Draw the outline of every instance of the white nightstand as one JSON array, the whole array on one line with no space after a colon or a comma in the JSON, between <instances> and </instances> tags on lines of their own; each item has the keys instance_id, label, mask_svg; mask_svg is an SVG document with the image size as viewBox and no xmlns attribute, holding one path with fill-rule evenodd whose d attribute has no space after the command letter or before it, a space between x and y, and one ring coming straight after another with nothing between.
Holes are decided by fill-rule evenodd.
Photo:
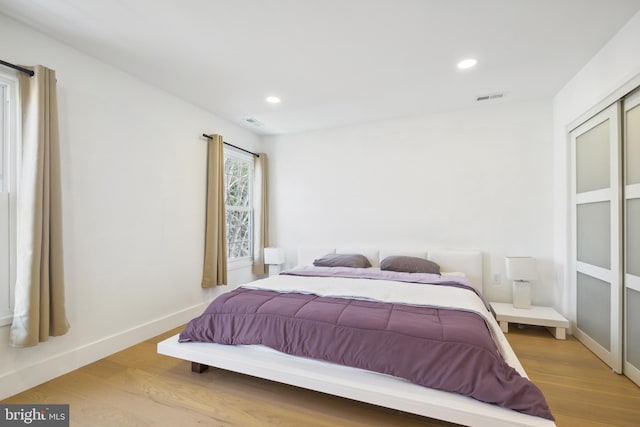
<instances>
[{"instance_id":1,"label":"white nightstand","mask_svg":"<svg viewBox=\"0 0 640 427\"><path fill-rule=\"evenodd\" d=\"M556 339L565 339L566 335L566 330L569 326L569 321L552 308L548 307L533 306L529 309L522 309L514 308L511 303L500 303L492 302L490 304L497 320L503 332L508 334L508 328L509 322L547 327Z\"/></svg>"}]
</instances>

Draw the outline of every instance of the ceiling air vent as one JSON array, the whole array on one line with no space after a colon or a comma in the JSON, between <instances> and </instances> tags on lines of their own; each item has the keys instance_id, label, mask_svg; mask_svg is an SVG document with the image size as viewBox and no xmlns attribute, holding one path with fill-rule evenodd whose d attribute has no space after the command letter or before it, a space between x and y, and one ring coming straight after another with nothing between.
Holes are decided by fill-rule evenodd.
<instances>
[{"instance_id":1,"label":"ceiling air vent","mask_svg":"<svg viewBox=\"0 0 640 427\"><path fill-rule=\"evenodd\" d=\"M484 95L478 96L476 97L476 101L488 101L502 98L507 94L503 93L495 93L493 94Z\"/></svg>"},{"instance_id":2,"label":"ceiling air vent","mask_svg":"<svg viewBox=\"0 0 640 427\"><path fill-rule=\"evenodd\" d=\"M248 123L255 126L262 126L263 124L255 118L253 117L246 117L248 118L244 118L243 120Z\"/></svg>"}]
</instances>

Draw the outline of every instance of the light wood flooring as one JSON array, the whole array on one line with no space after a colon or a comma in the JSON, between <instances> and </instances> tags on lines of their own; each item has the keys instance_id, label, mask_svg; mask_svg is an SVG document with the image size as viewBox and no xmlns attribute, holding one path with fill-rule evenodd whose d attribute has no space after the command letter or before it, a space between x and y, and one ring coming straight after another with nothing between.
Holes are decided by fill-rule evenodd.
<instances>
[{"instance_id":1,"label":"light wood flooring","mask_svg":"<svg viewBox=\"0 0 640 427\"><path fill-rule=\"evenodd\" d=\"M176 329L149 340L5 400L1 403L70 403L71 426L99 427L104 426L124 427L133 426L186 426L290 427L449 426L450 424L229 372L211 369L202 374L192 373L188 362L156 354L156 343L180 330ZM618 427L640 425L640 389L626 378L615 374L575 339L555 340L545 329L529 327L521 330L516 329L506 335L530 377L543 391L560 427L580 427L599 426Z\"/></svg>"}]
</instances>

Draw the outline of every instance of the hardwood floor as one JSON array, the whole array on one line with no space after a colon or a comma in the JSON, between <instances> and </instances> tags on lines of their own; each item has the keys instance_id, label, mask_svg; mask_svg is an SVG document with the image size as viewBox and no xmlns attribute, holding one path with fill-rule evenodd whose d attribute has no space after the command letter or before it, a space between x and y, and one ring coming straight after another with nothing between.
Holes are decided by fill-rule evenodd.
<instances>
[{"instance_id":1,"label":"hardwood floor","mask_svg":"<svg viewBox=\"0 0 640 427\"><path fill-rule=\"evenodd\" d=\"M588 427L592 426L623 427L640 426L640 388L625 377L614 373L598 358L573 337L568 337L567 341L550 339L551 335L543 328L526 327L526 329L510 332L507 337L532 381L541 388L554 415L558 426L572 426Z\"/></svg>"},{"instance_id":2,"label":"hardwood floor","mask_svg":"<svg viewBox=\"0 0 640 427\"><path fill-rule=\"evenodd\" d=\"M212 368L202 374L192 373L188 362L156 354L156 343L176 333L178 328L5 400L1 403L70 403L71 426L181 426L289 426L293 427L446 426L450 424L357 402ZM638 426L640 419L640 389L624 377L612 373L603 363L572 337L565 341L555 340L545 329L529 327L506 334L532 380L543 390L560 427L619 426Z\"/></svg>"}]
</instances>

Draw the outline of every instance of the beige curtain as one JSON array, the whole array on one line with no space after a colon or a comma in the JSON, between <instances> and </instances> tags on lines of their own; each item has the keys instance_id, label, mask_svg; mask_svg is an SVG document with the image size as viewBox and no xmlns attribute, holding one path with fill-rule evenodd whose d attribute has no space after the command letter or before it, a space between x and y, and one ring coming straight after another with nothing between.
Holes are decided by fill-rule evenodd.
<instances>
[{"instance_id":1,"label":"beige curtain","mask_svg":"<svg viewBox=\"0 0 640 427\"><path fill-rule=\"evenodd\" d=\"M20 74L20 87L22 107L22 150L21 171L18 194L17 245L17 273L16 277L14 315L10 333L10 345L17 347L29 347L47 340L49 336L65 335L69 328L65 305L62 240L61 195L58 121L55 71L36 65L34 76L30 78L25 74Z\"/></svg>"},{"instance_id":2,"label":"beige curtain","mask_svg":"<svg viewBox=\"0 0 640 427\"><path fill-rule=\"evenodd\" d=\"M224 158L223 137L219 135L211 135L208 141L207 176L206 213L205 248L202 288L204 288L227 284L227 256L226 233L225 195L224 182Z\"/></svg>"},{"instance_id":3,"label":"beige curtain","mask_svg":"<svg viewBox=\"0 0 640 427\"><path fill-rule=\"evenodd\" d=\"M254 210L254 226L253 235L254 239L253 250L253 265L252 272L255 274L265 274L264 253L264 248L269 245L268 236L267 184L267 156L263 153L259 153L259 157L254 157L254 177L253 192L254 198L253 202Z\"/></svg>"}]
</instances>

